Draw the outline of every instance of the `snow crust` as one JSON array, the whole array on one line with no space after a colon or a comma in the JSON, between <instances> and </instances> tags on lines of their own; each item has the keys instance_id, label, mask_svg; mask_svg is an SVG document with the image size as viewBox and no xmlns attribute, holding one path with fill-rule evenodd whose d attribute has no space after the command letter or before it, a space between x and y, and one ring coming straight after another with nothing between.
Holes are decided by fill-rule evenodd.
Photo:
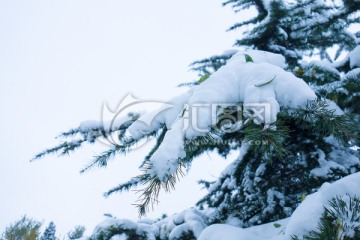
<instances>
[{"instance_id":1,"label":"snow crust","mask_svg":"<svg viewBox=\"0 0 360 240\"><path fill-rule=\"evenodd\" d=\"M346 168L343 166L335 162L330 160L326 160L325 157L326 156L324 152L323 151L319 149L318 152L319 157L318 160L320 166L311 170L310 174L316 177L325 178L326 178L327 175L332 174L333 171L338 170L346 173Z\"/></svg>"},{"instance_id":2,"label":"snow crust","mask_svg":"<svg viewBox=\"0 0 360 240\"><path fill-rule=\"evenodd\" d=\"M129 230L133 230L138 234L142 236L146 236L146 239L152 240L156 240L156 235L158 235L158 231L160 231L154 226L149 224L145 224L140 222L134 222L130 220L124 219L108 218L96 226L92 234L92 235L96 240L100 234L105 232L105 234L107 230L112 228L116 229ZM119 234L112 237L117 237L113 239L119 240L116 238L123 239L127 239L125 234Z\"/></svg>"},{"instance_id":3,"label":"snow crust","mask_svg":"<svg viewBox=\"0 0 360 240\"><path fill-rule=\"evenodd\" d=\"M335 75L340 75L340 72L335 68L333 63L331 63L327 60L323 60L319 61L320 60L313 60L315 61L311 61L307 66L316 66L326 71L326 72L330 72L334 74Z\"/></svg>"},{"instance_id":4,"label":"snow crust","mask_svg":"<svg viewBox=\"0 0 360 240\"><path fill-rule=\"evenodd\" d=\"M239 50L237 49L227 49L229 50L225 50L222 54L223 56L230 57L237 53Z\"/></svg>"},{"instance_id":5,"label":"snow crust","mask_svg":"<svg viewBox=\"0 0 360 240\"><path fill-rule=\"evenodd\" d=\"M200 234L207 225L206 223L207 219L206 215L202 212L196 209L188 209L184 211L158 221L150 220L140 220L139 222L135 222L128 220L114 218L110 218L97 225L93 232L92 236L96 239L102 232L106 232L109 228L120 230L134 230L138 234L145 237L150 240L155 240L158 236L162 239L167 239L174 240L178 239L186 233L192 233L197 239ZM123 239L127 239L125 234L120 234L113 236L114 240Z\"/></svg>"},{"instance_id":6,"label":"snow crust","mask_svg":"<svg viewBox=\"0 0 360 240\"><path fill-rule=\"evenodd\" d=\"M114 235L114 236L109 239L111 240L127 240L127 238L125 234L116 234L118 235Z\"/></svg>"},{"instance_id":7,"label":"snow crust","mask_svg":"<svg viewBox=\"0 0 360 240\"><path fill-rule=\"evenodd\" d=\"M355 78L359 76L360 76L360 68L356 68L350 71L344 76L346 80L347 79Z\"/></svg>"},{"instance_id":8,"label":"snow crust","mask_svg":"<svg viewBox=\"0 0 360 240\"><path fill-rule=\"evenodd\" d=\"M171 99L156 111L143 114L143 115L128 128L128 131L134 139L139 139L145 135L145 134L150 133L158 129L164 125L169 129L170 129L172 125L182 112L184 108L184 106L188 101L192 93L191 89L190 91L178 96Z\"/></svg>"},{"instance_id":9,"label":"snow crust","mask_svg":"<svg viewBox=\"0 0 360 240\"><path fill-rule=\"evenodd\" d=\"M348 54L350 61L350 68L360 67L360 45L357 46L357 47Z\"/></svg>"},{"instance_id":10,"label":"snow crust","mask_svg":"<svg viewBox=\"0 0 360 240\"><path fill-rule=\"evenodd\" d=\"M198 240L256 240L258 239L256 235L249 232L244 229L239 228L224 224L213 224L205 229L201 234Z\"/></svg>"},{"instance_id":11,"label":"snow crust","mask_svg":"<svg viewBox=\"0 0 360 240\"><path fill-rule=\"evenodd\" d=\"M244 229L229 225L225 224L217 224L211 225L203 230L198 240L261 240L276 240L272 238L275 236L280 236L289 220L288 218L277 221L265 224Z\"/></svg>"}]
</instances>

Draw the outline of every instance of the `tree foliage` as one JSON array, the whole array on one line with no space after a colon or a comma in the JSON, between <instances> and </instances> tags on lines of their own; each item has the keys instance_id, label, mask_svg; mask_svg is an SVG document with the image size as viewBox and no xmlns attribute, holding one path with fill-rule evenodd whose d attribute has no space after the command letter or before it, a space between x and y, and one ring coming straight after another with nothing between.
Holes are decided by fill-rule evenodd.
<instances>
[{"instance_id":1,"label":"tree foliage","mask_svg":"<svg viewBox=\"0 0 360 240\"><path fill-rule=\"evenodd\" d=\"M254 124L251 118L244 118L238 131L221 133L218 129L229 124L216 123L208 133L192 139L185 139L184 156L178 159L176 171L159 178L151 174L152 164L149 160L164 143L165 136L171 129L163 122L150 131L142 133L140 137L129 137L126 133L141 116L136 113L129 113L127 120L118 125L113 125L109 128L100 124L89 128L78 127L62 133L61 137L70 139L35 156L35 159L53 153L68 154L87 143L92 144L99 140L107 139L115 134L118 144L111 143L109 149L95 157L90 165L84 171L93 167L106 167L110 159L128 152L142 140L153 137L156 141L152 149L145 158L140 167L143 173L109 190L105 196L133 188L140 189L140 200L138 207L140 215L145 214L149 207L156 202L160 188L170 191L194 159L204 152L215 151L224 157L233 149L240 150L240 156L225 169L216 182L201 181L210 192L196 205L200 209L212 209L208 223L221 223L237 217L240 226L245 227L274 221L290 216L305 194L313 193L325 182L333 181L360 170L359 153L357 146L359 146L359 84L360 74L359 67L348 53L359 47L359 40L356 35L348 30L351 25L359 22L359 14L360 4L358 0L329 1L317 0L286 1L282 0L230 0L223 3L232 7L237 13L249 8L256 9L254 18L233 25L229 30L251 27L250 31L243 32L243 37L235 42L236 46L256 49L281 54L286 58L287 70L303 80L313 89L317 96L317 100L309 101L305 106L297 108L281 107L277 121L268 125ZM202 84L226 63L237 51L230 52L194 62L190 67L199 72L200 79L186 85L194 88ZM105 234L135 234L132 229L110 228ZM337 52L334 57L330 57L329 48L336 48ZM305 62L308 57L316 57L322 61ZM263 84L255 87L263 87L271 84L272 79L267 79ZM245 61L250 64L253 60L252 56L247 55ZM339 55L344 56L344 60L338 61ZM186 113L185 107L179 117ZM230 123L236 125L236 121Z\"/></svg>"},{"instance_id":2,"label":"tree foliage","mask_svg":"<svg viewBox=\"0 0 360 240\"><path fill-rule=\"evenodd\" d=\"M351 240L360 239L360 201L359 197L346 195L344 196L338 196L329 201L329 207L324 207L324 211L318 223L317 230L313 230L306 234L300 238L297 236L292 237L293 240L301 240L299 239L308 240Z\"/></svg>"},{"instance_id":3,"label":"tree foliage","mask_svg":"<svg viewBox=\"0 0 360 240\"><path fill-rule=\"evenodd\" d=\"M82 237L83 237L84 233L86 229L84 226L78 225L79 226L75 226L75 228L67 234L69 239L74 240L74 239L78 239Z\"/></svg>"},{"instance_id":4,"label":"tree foliage","mask_svg":"<svg viewBox=\"0 0 360 240\"><path fill-rule=\"evenodd\" d=\"M7 240L38 240L40 235L40 228L42 224L39 222L35 220L24 215L21 219L15 222L9 226L7 227L2 235L2 239Z\"/></svg>"},{"instance_id":5,"label":"tree foliage","mask_svg":"<svg viewBox=\"0 0 360 240\"><path fill-rule=\"evenodd\" d=\"M48 226L45 230L43 234L40 239L41 240L55 240L57 239L55 235L56 231L56 227L54 223L54 222L51 221Z\"/></svg>"}]
</instances>

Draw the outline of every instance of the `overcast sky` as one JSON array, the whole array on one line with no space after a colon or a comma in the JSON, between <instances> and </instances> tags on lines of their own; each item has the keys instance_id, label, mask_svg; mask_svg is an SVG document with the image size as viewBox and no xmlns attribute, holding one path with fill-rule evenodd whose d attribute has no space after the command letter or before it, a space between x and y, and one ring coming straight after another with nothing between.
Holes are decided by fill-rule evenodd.
<instances>
[{"instance_id":1,"label":"overcast sky","mask_svg":"<svg viewBox=\"0 0 360 240\"><path fill-rule=\"evenodd\" d=\"M0 0L0 103L1 115L0 220L0 231L4 230L7 225L25 214L47 224L53 220L62 236L77 224L86 225L89 234L96 224L104 219L103 214L110 213L117 217L137 220L137 210L132 204L137 199L134 193L116 194L106 200L102 197L103 192L137 174L137 168L150 146L144 148L124 157L118 156L106 170L95 170L80 176L79 171L102 147L88 147L69 157L50 156L32 163L28 162L36 153L59 142L54 137L85 120L91 119L100 120L101 107L104 102L115 108L124 95L130 92L140 99L168 99L177 93L176 84L196 79L196 74L188 71L188 64L195 60L220 53L230 48L238 34L224 31L239 19L230 9L221 7L222 0L140 0L136 1L124 0ZM213 155L206 155L195 161L190 173L177 186L177 191L159 197L161 202L148 217L159 217L161 213L171 214L192 206L204 193L196 183L199 178L215 179L221 169L231 161L218 160Z\"/></svg>"}]
</instances>

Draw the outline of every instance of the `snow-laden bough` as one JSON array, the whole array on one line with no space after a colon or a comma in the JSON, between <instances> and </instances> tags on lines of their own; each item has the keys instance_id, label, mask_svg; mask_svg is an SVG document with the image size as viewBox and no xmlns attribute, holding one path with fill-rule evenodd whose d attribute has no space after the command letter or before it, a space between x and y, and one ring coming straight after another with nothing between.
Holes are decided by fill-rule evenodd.
<instances>
[{"instance_id":1,"label":"snow-laden bough","mask_svg":"<svg viewBox=\"0 0 360 240\"><path fill-rule=\"evenodd\" d=\"M161 181L165 181L170 175L175 173L179 166L179 159L183 158L186 154L184 150L184 139L191 139L206 134L206 131L210 131L212 126L211 107L199 107L197 112L196 121L196 128L190 124L184 124L194 113L185 113L193 106L210 106L216 104L226 104L243 103L245 110L247 105L262 104L267 104L270 108L269 124L275 122L281 107L288 107L293 108L304 107L308 101L315 100L316 96L313 90L301 79L296 77L291 73L284 70L285 64L285 59L282 55L256 50L238 51L227 63L227 64L211 75L207 80L192 88L186 93L172 99L166 104L173 104L172 108L161 111L154 117L150 125L144 124L142 120L147 118L146 114L133 123L128 129L128 133L135 139L139 139L148 133L152 132L165 125L168 130L162 143L149 160L149 167L146 171L151 177L155 177ZM246 61L245 55L250 55L253 61ZM186 104L187 108L183 108Z\"/></svg>"}]
</instances>

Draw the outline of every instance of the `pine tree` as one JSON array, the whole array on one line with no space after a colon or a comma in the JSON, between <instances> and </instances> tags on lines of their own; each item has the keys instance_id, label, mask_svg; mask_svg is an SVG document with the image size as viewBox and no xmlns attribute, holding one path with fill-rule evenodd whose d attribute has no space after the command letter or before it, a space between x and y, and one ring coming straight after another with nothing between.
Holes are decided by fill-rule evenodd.
<instances>
[{"instance_id":1,"label":"pine tree","mask_svg":"<svg viewBox=\"0 0 360 240\"><path fill-rule=\"evenodd\" d=\"M0 239L9 240L35 240L39 239L41 223L25 216L24 216L19 220L17 221L13 224L6 228L4 233L2 234L2 238Z\"/></svg>"},{"instance_id":2,"label":"pine tree","mask_svg":"<svg viewBox=\"0 0 360 240\"><path fill-rule=\"evenodd\" d=\"M54 223L54 222L51 221L48 226L45 230L43 234L40 239L41 240L55 240L57 239L55 235L56 231L56 227Z\"/></svg>"},{"instance_id":3,"label":"pine tree","mask_svg":"<svg viewBox=\"0 0 360 240\"><path fill-rule=\"evenodd\" d=\"M86 229L84 226L78 225L80 226L75 226L74 230L71 231L67 234L69 239L74 240L72 239L77 239L82 238Z\"/></svg>"},{"instance_id":4,"label":"pine tree","mask_svg":"<svg viewBox=\"0 0 360 240\"><path fill-rule=\"evenodd\" d=\"M270 117L274 120L269 123L255 121L252 112L245 108L243 118L238 120L237 102L231 102L232 106L216 109L217 117L227 116L226 121L219 121L207 129L206 133L199 134L189 131L182 135L176 134L180 128L179 119L187 119L190 111L188 103L197 103L194 99L207 101L195 92L203 89L202 95L208 92L208 88L218 76L228 76L223 81L230 79L234 76L234 72L226 73L227 66L243 61L245 65L240 74L255 66L253 74L258 75L256 65L265 60L272 63L271 71L284 66L272 62L283 59L278 55L248 50L233 51L210 58L197 61L192 64L193 70L199 71L200 80L185 85L190 87L189 92L169 101L176 106L162 115L160 112L149 126L143 126L141 114L130 113L119 122L112 122L109 127L99 124L86 127L82 126L60 134L64 138L74 138L37 155L35 159L51 153L67 154L87 143L93 144L99 139L110 139L112 143L108 150L95 157L92 163L82 171L95 167L106 167L110 159L120 154L124 154L145 138L156 137L156 143L141 165L143 174L107 191L104 196L142 186L139 208L140 215L145 214L149 207L157 201L157 197L161 188L170 191L194 159L201 154L208 151L216 151L225 158L231 149L240 150L240 156L231 163L222 173L216 182L201 181L210 192L197 204L197 209L211 209L211 214L204 217L197 217L201 224L221 223L236 220L239 226L246 227L278 220L290 216L301 200L303 196L314 192L325 182L331 182L360 170L359 151L359 119L360 62L357 57L360 53L359 39L347 29L354 23L359 23L359 0L328 1L316 0L288 1L280 0L229 0L223 5L231 5L237 13L248 8L257 9L255 18L233 25L230 30L240 29L244 26L251 26L252 30L243 33L243 37L236 41L235 45L244 48L266 51L283 55L286 60L286 68L288 79L296 80L295 76L307 83L316 95L316 99L308 97L301 87L298 92L275 94L276 98L302 98L302 106L279 104L277 99L260 101L270 104L275 114ZM268 76L252 86L239 85L240 88L251 89L259 95L278 82L286 71L276 70L279 75ZM233 94L229 92L221 92L222 86L220 86L218 99ZM333 58L328 50L333 47L338 49ZM305 62L308 57L321 59L320 61ZM185 227L186 221L180 221L180 226ZM336 61L340 56L346 56L342 61ZM170 229L175 229L178 224L173 224ZM115 231L123 233L124 227ZM180 141L184 146L176 147ZM241 103L246 103L246 95ZM245 59L239 61L239 56Z\"/></svg>"},{"instance_id":5,"label":"pine tree","mask_svg":"<svg viewBox=\"0 0 360 240\"><path fill-rule=\"evenodd\" d=\"M270 161L263 159L261 151L253 151L232 167L232 171L226 170L215 184L205 183L210 190L208 195L201 200L198 205L203 208L210 207L217 210L211 218L213 223L223 222L234 217L241 219L241 225L245 227L276 220L289 216L296 207L302 196L313 192L325 181L333 181L359 170L358 159L358 152L348 149L348 142L344 141L340 143L328 140L338 134L350 134L344 129L330 133L326 122L332 118L327 111L323 101L308 105L305 111L301 110L289 118L288 112L278 118L290 128L289 136L284 147L290 152L286 157L273 156ZM230 0L223 5L231 5L237 11L254 6L258 12L257 16L251 20L236 24L229 29L234 30L250 24L256 24L252 30L244 33L244 37L236 42L236 46L244 46L279 53L286 57L289 70L299 77L305 80L315 91L319 98L332 100L348 114L348 121L352 121L355 125L359 123L358 93L360 89L359 80L359 65L350 63L351 53L343 61L333 62L328 53L328 48L337 46L336 59L342 51L356 51L359 55L359 41L354 34L349 33L347 29L351 24L359 22L359 16L353 13L359 12L360 5L354 1L330 2L309 0L299 1L288 4L283 1L274 1ZM198 61L193 64L195 70L199 70L201 74L208 74L219 68L219 64L212 65L213 58ZM325 176L316 176L316 170L331 162L339 164L329 169ZM316 55L327 61L322 61L307 63L303 61L304 57ZM354 164L347 165L348 159L355 159ZM227 186L227 182L237 182L236 186ZM227 59L228 55L216 57L220 59ZM312 129L307 127L314 124Z\"/></svg>"},{"instance_id":6,"label":"pine tree","mask_svg":"<svg viewBox=\"0 0 360 240\"><path fill-rule=\"evenodd\" d=\"M290 65L295 65L306 56L319 55L322 59L326 59L332 61L327 49L338 45L338 50L335 58L339 57L342 51L350 51L355 48L358 43L355 36L347 30L350 25L359 22L359 0L343 0L339 1L323 0L303 0L295 1L273 0L229 0L223 3L224 6L231 6L235 12L241 13L243 9L254 8L257 10L256 16L250 19L235 24L229 28L229 31L240 30L250 26L252 30L242 31L243 35L241 39L235 41L235 45L240 47L245 46L257 49L281 54L286 57L287 61ZM195 64L202 64L195 69L206 72L212 69L217 70L230 57L226 54L195 62Z\"/></svg>"}]
</instances>

